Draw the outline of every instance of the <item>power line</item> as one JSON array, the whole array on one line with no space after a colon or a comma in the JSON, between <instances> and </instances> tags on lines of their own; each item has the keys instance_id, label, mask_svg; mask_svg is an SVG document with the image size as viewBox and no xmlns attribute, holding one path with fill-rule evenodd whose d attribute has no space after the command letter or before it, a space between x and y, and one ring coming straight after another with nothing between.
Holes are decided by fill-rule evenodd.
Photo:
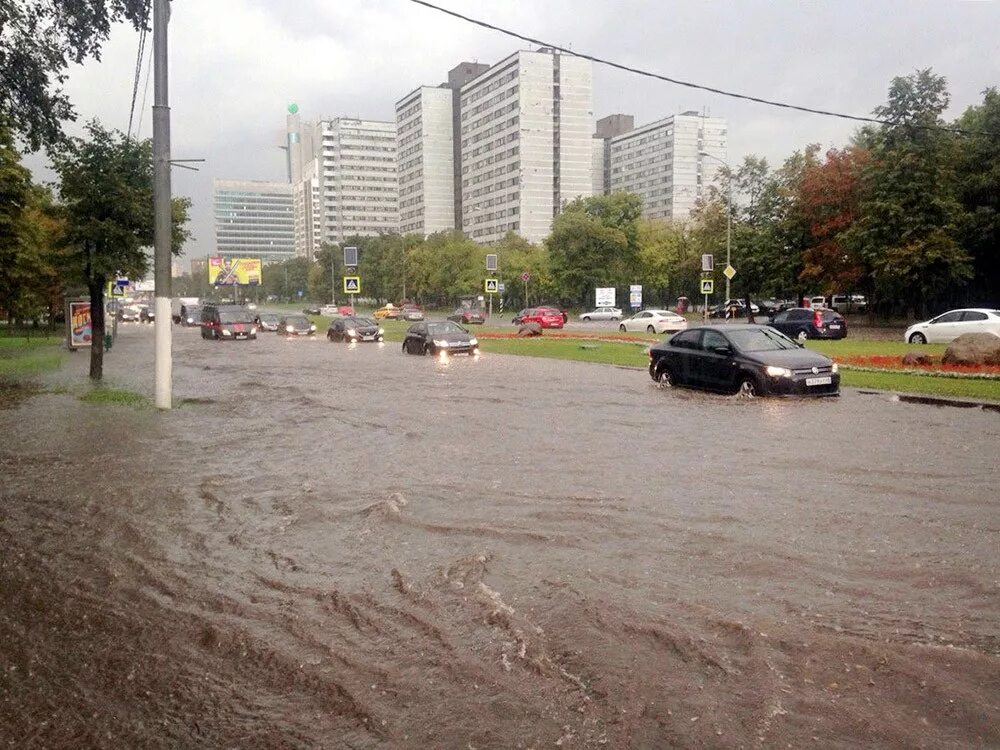
<instances>
[{"instance_id":1,"label":"power line","mask_svg":"<svg viewBox=\"0 0 1000 750\"><path fill-rule=\"evenodd\" d=\"M153 66L152 60L153 50L152 45L149 50L143 94L139 110L139 119L136 128L136 139L141 134L144 115L149 87L150 76Z\"/></svg>"},{"instance_id":2,"label":"power line","mask_svg":"<svg viewBox=\"0 0 1000 750\"><path fill-rule=\"evenodd\" d=\"M127 138L131 137L133 121L134 117L143 60L144 56L147 31L145 20L148 13L148 8L144 8L143 19L143 24L139 33L138 47L134 73L133 85L127 132Z\"/></svg>"},{"instance_id":3,"label":"power line","mask_svg":"<svg viewBox=\"0 0 1000 750\"><path fill-rule=\"evenodd\" d=\"M472 24L542 47L546 47L567 54L624 71L685 87L696 89L728 97L791 110L860 122L894 126L900 125L889 120L867 116L855 115L787 103L739 93L676 78L638 68L570 49L492 24L434 4L425 0L408 0L413 3L445 14ZM910 124L913 128L945 131L965 135L982 135L1000 138L1000 133L934 125Z\"/></svg>"}]
</instances>

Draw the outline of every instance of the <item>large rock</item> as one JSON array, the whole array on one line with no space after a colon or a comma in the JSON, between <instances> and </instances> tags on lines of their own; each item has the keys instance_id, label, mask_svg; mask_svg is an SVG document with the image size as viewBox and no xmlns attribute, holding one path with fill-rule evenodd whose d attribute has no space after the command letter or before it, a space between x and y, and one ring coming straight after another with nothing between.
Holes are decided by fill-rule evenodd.
<instances>
[{"instance_id":1,"label":"large rock","mask_svg":"<svg viewBox=\"0 0 1000 750\"><path fill-rule=\"evenodd\" d=\"M905 354L902 358L902 364L910 366L917 365L929 365L933 364L933 358L927 354L910 351Z\"/></svg>"},{"instance_id":2,"label":"large rock","mask_svg":"<svg viewBox=\"0 0 1000 750\"><path fill-rule=\"evenodd\" d=\"M529 337L542 335L542 325L536 322L529 322L520 326L518 330L518 337Z\"/></svg>"},{"instance_id":3,"label":"large rock","mask_svg":"<svg viewBox=\"0 0 1000 750\"><path fill-rule=\"evenodd\" d=\"M987 333L968 333L960 336L950 343L942 359L943 364L972 365L1000 365L1000 337Z\"/></svg>"}]
</instances>

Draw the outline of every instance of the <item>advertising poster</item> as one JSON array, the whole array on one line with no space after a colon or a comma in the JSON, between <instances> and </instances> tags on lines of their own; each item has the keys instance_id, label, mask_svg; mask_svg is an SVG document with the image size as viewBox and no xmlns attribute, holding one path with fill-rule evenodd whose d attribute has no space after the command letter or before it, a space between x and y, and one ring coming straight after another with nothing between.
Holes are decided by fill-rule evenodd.
<instances>
[{"instance_id":1,"label":"advertising poster","mask_svg":"<svg viewBox=\"0 0 1000 750\"><path fill-rule=\"evenodd\" d=\"M215 286L255 286L262 283L262 264L259 258L234 258L210 257L208 267L209 283Z\"/></svg>"},{"instance_id":2,"label":"advertising poster","mask_svg":"<svg viewBox=\"0 0 1000 750\"><path fill-rule=\"evenodd\" d=\"M630 306L634 309L638 309L642 307L642 285L630 285Z\"/></svg>"},{"instance_id":3,"label":"advertising poster","mask_svg":"<svg viewBox=\"0 0 1000 750\"><path fill-rule=\"evenodd\" d=\"M67 318L68 334L68 343L70 348L78 348L90 346L92 342L92 325L89 301L69 301Z\"/></svg>"},{"instance_id":4,"label":"advertising poster","mask_svg":"<svg viewBox=\"0 0 1000 750\"><path fill-rule=\"evenodd\" d=\"M595 301L597 307L614 307L616 300L616 290L613 286L609 288L596 288Z\"/></svg>"}]
</instances>

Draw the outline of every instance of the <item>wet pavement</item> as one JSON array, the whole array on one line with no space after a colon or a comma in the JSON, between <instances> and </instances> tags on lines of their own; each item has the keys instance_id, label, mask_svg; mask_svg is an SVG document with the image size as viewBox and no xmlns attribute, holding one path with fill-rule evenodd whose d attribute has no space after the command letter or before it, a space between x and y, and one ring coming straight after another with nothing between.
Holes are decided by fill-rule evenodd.
<instances>
[{"instance_id":1,"label":"wet pavement","mask_svg":"<svg viewBox=\"0 0 1000 750\"><path fill-rule=\"evenodd\" d=\"M12 747L550 747L995 746L1000 744L1000 414L932 407L847 390L839 400L752 400L656 389L644 371L495 354L446 362L401 355L398 344L352 346L266 335L256 342L203 342L195 329L178 329L175 337L177 410L167 413L80 403L72 394L36 396L0 413L0 743ZM152 329L129 326L107 358L110 383L151 393ZM76 354L60 377L82 382L86 355Z\"/></svg>"}]
</instances>

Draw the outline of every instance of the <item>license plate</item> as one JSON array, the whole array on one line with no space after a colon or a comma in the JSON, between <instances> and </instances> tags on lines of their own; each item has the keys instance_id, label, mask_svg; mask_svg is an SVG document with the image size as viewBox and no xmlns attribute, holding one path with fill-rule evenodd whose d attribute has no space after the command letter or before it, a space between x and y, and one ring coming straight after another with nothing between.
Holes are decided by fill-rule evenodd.
<instances>
[{"instance_id":1,"label":"license plate","mask_svg":"<svg viewBox=\"0 0 1000 750\"><path fill-rule=\"evenodd\" d=\"M832 383L832 377L828 376L823 377L807 378L805 382L807 386L811 386L828 385Z\"/></svg>"},{"instance_id":2,"label":"license plate","mask_svg":"<svg viewBox=\"0 0 1000 750\"><path fill-rule=\"evenodd\" d=\"M829 327L830 330L840 330L841 326L838 324L830 324Z\"/></svg>"},{"instance_id":3,"label":"license plate","mask_svg":"<svg viewBox=\"0 0 1000 750\"><path fill-rule=\"evenodd\" d=\"M361 338L365 341L373 341L375 337L374 335L365 335Z\"/></svg>"}]
</instances>

